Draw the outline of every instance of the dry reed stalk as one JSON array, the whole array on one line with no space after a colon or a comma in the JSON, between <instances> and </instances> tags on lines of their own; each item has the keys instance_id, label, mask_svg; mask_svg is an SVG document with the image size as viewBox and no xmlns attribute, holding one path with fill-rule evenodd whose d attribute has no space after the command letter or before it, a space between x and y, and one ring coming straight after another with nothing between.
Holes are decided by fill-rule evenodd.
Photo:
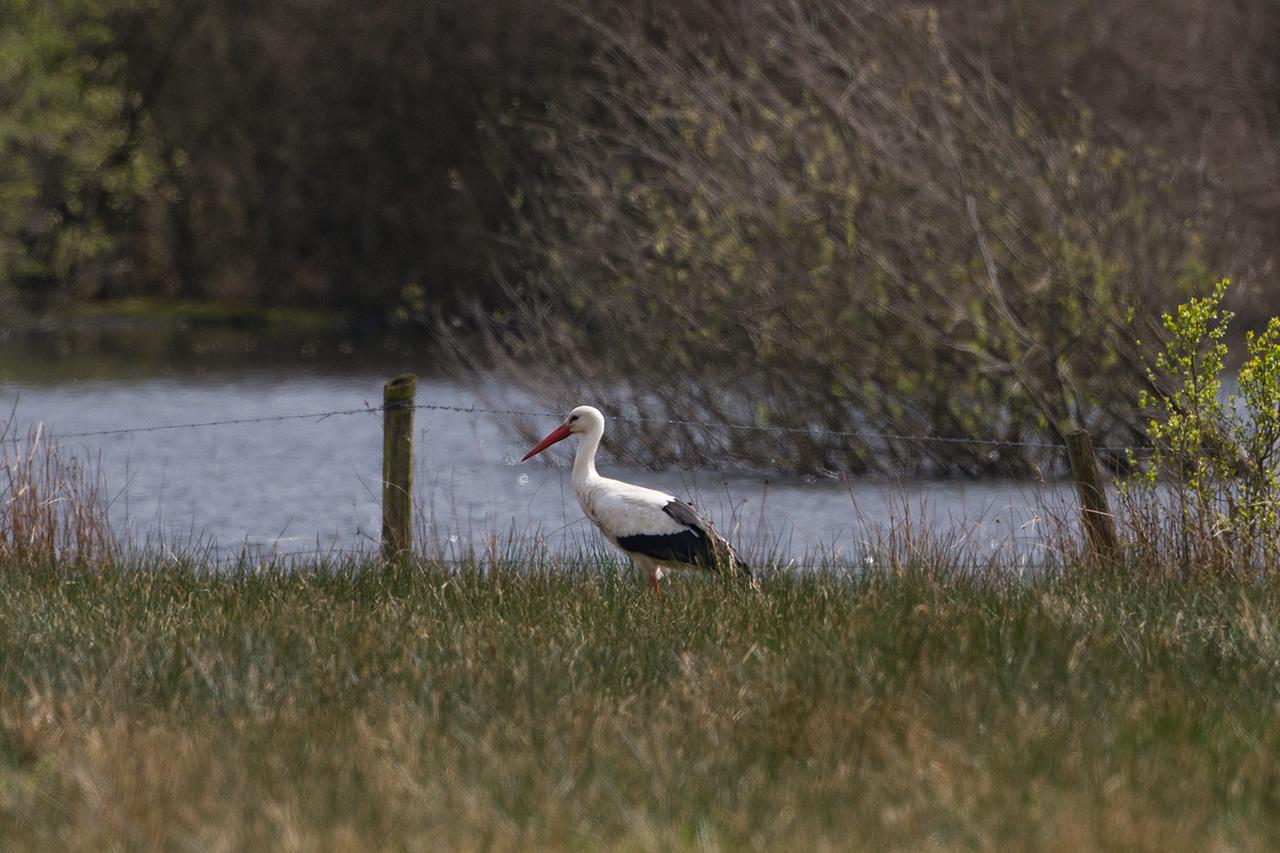
<instances>
[{"instance_id":1,"label":"dry reed stalk","mask_svg":"<svg viewBox=\"0 0 1280 853\"><path fill-rule=\"evenodd\" d=\"M54 563L83 567L106 568L116 563L120 554L120 544L110 522L105 480L98 464L65 451L46 435L42 424L32 428L25 438L0 436L0 557L13 564Z\"/></svg>"}]
</instances>

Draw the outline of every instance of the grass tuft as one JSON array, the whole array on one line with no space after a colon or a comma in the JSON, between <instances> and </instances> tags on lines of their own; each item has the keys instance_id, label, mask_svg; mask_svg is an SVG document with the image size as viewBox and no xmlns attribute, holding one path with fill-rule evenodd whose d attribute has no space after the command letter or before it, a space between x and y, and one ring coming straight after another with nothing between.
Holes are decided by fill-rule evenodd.
<instances>
[{"instance_id":1,"label":"grass tuft","mask_svg":"<svg viewBox=\"0 0 1280 853\"><path fill-rule=\"evenodd\" d=\"M65 452L44 435L42 426L35 426L23 440L0 429L0 558L15 563L56 563L79 567L89 566L108 567L119 558L120 544L109 517L109 503L100 466Z\"/></svg>"}]
</instances>

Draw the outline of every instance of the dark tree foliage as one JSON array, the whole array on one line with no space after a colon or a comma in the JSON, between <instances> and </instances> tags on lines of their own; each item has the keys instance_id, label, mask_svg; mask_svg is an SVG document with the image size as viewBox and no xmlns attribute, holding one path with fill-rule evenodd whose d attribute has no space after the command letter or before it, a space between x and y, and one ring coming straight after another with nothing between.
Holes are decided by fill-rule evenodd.
<instances>
[{"instance_id":1,"label":"dark tree foliage","mask_svg":"<svg viewBox=\"0 0 1280 853\"><path fill-rule=\"evenodd\" d=\"M28 306L41 307L60 297L90 296L109 283L138 276L127 235L138 233L148 199L163 199L163 181L154 130L126 83L128 61L99 7L71 0L51 2L0 1L0 317L13 316Z\"/></svg>"},{"instance_id":2,"label":"dark tree foliage","mask_svg":"<svg viewBox=\"0 0 1280 853\"><path fill-rule=\"evenodd\" d=\"M557 21L562 16L546 3L474 4L457 0L422 4L385 0L354 4L325 0L183 2L119 24L129 44L131 82L145 99L183 189L162 227L161 241L172 249L167 273L179 291L207 298L328 305L382 320L392 311L424 321L468 298L491 299L493 236L508 216L508 152L494 142L504 117L527 108L542 87L563 76L576 60Z\"/></svg>"},{"instance_id":3,"label":"dark tree foliage","mask_svg":"<svg viewBox=\"0 0 1280 853\"><path fill-rule=\"evenodd\" d=\"M643 33L658 49L690 34L709 56L776 41L777 2L657 3L650 0L464 0L339 2L328 0L0 0L0 300L39 307L60 300L148 293L251 303L331 305L372 321L407 320L430 328L476 298L491 312L505 305L499 284L529 273L515 222L547 176L564 169L572 147L529 128L597 126L601 105L582 94L605 73L602 28ZM1280 202L1280 6L1265 0L1139 2L1135 0L938 0L948 51L990 71L1047 128L1085 116L1133 152L1158 151L1212 194L1211 223L1232 223L1229 249L1205 243L1213 260L1259 300L1277 239ZM929 6L903 1L895 8L924 14ZM1206 198L1177 200L1202 214Z\"/></svg>"}]
</instances>

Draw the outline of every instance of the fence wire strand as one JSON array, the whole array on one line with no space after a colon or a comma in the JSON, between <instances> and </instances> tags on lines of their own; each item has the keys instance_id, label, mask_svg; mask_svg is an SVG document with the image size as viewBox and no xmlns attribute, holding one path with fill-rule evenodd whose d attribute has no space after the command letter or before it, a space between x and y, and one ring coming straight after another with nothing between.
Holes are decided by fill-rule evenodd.
<instances>
[{"instance_id":1,"label":"fence wire strand","mask_svg":"<svg viewBox=\"0 0 1280 853\"><path fill-rule=\"evenodd\" d=\"M780 427L733 423L714 423L688 419L671 419L630 416L616 416L615 420L631 423L695 427L708 430L747 431L843 438L868 438L892 441L965 445L999 448L1025 448L1065 452L1067 445L1055 442L905 434L862 430L836 430L800 427ZM192 422L115 428L54 434L55 439L103 437L141 433L304 420L321 421L333 417L383 413L384 406L366 406L327 411ZM440 404L414 404L411 409L468 414L514 417L560 417L553 412L489 408L472 405ZM1123 446L1098 446L1096 451L1110 453L1143 453L1146 448Z\"/></svg>"}]
</instances>

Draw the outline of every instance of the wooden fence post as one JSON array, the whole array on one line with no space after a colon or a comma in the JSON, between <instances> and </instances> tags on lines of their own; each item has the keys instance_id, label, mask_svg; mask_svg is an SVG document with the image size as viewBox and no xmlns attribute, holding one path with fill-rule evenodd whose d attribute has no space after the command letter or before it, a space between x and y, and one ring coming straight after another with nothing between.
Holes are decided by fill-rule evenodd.
<instances>
[{"instance_id":1,"label":"wooden fence post","mask_svg":"<svg viewBox=\"0 0 1280 853\"><path fill-rule=\"evenodd\" d=\"M388 381L384 386L384 429L381 552L383 560L392 561L412 548L412 499L413 431L416 379L413 374L403 374Z\"/></svg>"},{"instance_id":2,"label":"wooden fence post","mask_svg":"<svg viewBox=\"0 0 1280 853\"><path fill-rule=\"evenodd\" d=\"M1119 546L1114 520L1109 510L1106 495L1099 477L1097 460L1089 433L1083 429L1077 429L1067 435L1067 445L1069 460L1081 504L1083 524L1094 556L1101 561L1110 561L1118 554Z\"/></svg>"}]
</instances>

